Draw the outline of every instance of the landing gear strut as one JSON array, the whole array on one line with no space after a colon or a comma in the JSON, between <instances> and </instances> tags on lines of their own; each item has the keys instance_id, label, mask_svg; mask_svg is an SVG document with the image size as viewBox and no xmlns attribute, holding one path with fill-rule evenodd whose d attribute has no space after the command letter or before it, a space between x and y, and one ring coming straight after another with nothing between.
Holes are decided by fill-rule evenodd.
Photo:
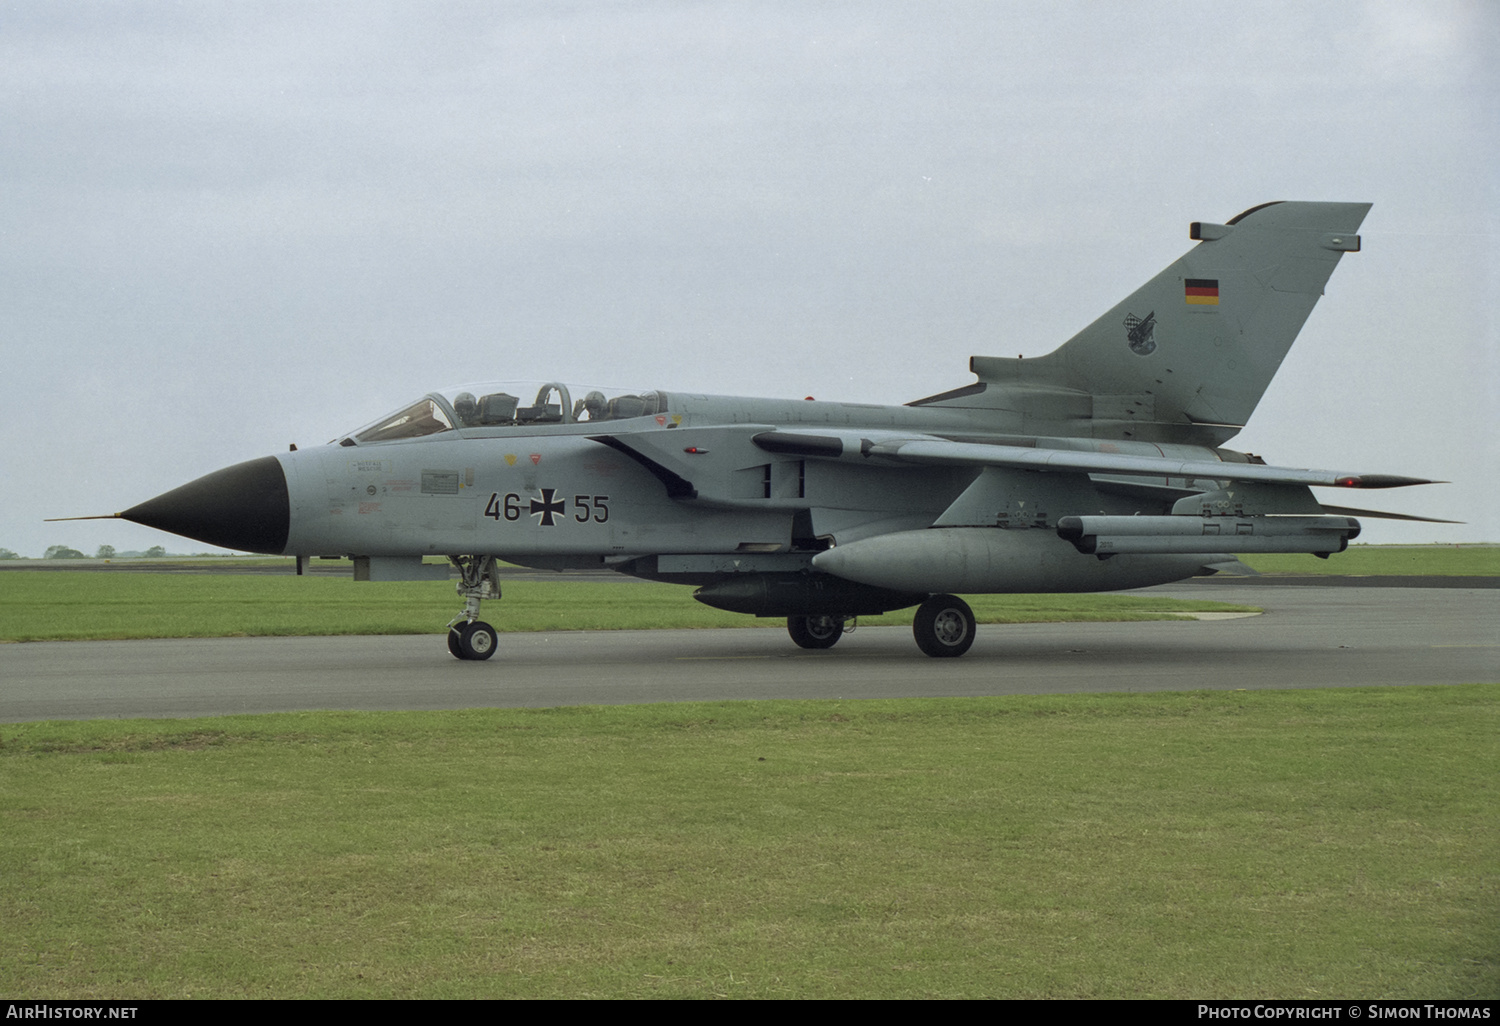
<instances>
[{"instance_id":1,"label":"landing gear strut","mask_svg":"<svg viewBox=\"0 0 1500 1026\"><path fill-rule=\"evenodd\" d=\"M487 598L500 599L501 590L496 571L496 559L492 556L450 556L449 560L460 570L461 579L455 589L465 600L465 608L448 623L448 646L451 653L460 660L485 660L493 656L497 643L497 634L492 626L478 619L481 600Z\"/></svg>"},{"instance_id":2,"label":"landing gear strut","mask_svg":"<svg viewBox=\"0 0 1500 1026\"><path fill-rule=\"evenodd\" d=\"M797 645L805 649L829 649L837 643L843 634L854 630L854 619L838 616L792 616L787 618L787 629L790 636Z\"/></svg>"}]
</instances>

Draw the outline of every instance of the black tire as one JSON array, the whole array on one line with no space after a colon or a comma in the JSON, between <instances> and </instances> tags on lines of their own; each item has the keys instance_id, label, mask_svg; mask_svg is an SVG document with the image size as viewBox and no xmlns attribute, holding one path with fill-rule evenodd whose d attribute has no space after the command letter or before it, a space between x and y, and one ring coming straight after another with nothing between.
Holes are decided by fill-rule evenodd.
<instances>
[{"instance_id":1,"label":"black tire","mask_svg":"<svg viewBox=\"0 0 1500 1026\"><path fill-rule=\"evenodd\" d=\"M488 624L481 621L476 621L460 628L458 645L462 653L461 658L478 661L487 660L494 654L498 640L497 632Z\"/></svg>"},{"instance_id":2,"label":"black tire","mask_svg":"<svg viewBox=\"0 0 1500 1026\"><path fill-rule=\"evenodd\" d=\"M967 652L974 640L976 623L972 610L963 600L951 595L933 595L922 603L915 615L913 625L914 637L920 649L930 657L958 657Z\"/></svg>"},{"instance_id":3,"label":"black tire","mask_svg":"<svg viewBox=\"0 0 1500 1026\"><path fill-rule=\"evenodd\" d=\"M454 626L449 629L447 637L448 649L453 656L461 660L465 658L462 651L460 640L460 627Z\"/></svg>"},{"instance_id":4,"label":"black tire","mask_svg":"<svg viewBox=\"0 0 1500 1026\"><path fill-rule=\"evenodd\" d=\"M843 633L843 622L839 618L824 616L793 616L787 618L787 630L792 640L801 648L814 650L831 648L839 641Z\"/></svg>"}]
</instances>

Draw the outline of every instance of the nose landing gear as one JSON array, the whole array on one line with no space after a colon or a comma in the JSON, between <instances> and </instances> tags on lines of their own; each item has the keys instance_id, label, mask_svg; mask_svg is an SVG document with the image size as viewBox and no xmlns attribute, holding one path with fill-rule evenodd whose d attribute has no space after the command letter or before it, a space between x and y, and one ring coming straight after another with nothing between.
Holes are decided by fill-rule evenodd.
<instances>
[{"instance_id":1,"label":"nose landing gear","mask_svg":"<svg viewBox=\"0 0 1500 1026\"><path fill-rule=\"evenodd\" d=\"M481 600L488 598L500 599L501 589L496 573L496 559L492 556L450 556L449 560L460 570L461 579L455 589L465 600L465 607L448 625L448 648L455 657L462 660L486 660L494 654L498 640L497 633L492 626L478 619Z\"/></svg>"}]
</instances>

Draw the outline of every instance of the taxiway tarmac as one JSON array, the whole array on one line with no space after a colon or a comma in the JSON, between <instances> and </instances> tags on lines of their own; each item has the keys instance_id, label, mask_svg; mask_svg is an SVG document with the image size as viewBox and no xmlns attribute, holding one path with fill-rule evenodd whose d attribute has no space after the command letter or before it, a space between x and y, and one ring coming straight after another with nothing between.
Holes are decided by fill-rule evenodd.
<instances>
[{"instance_id":1,"label":"taxiway tarmac","mask_svg":"<svg viewBox=\"0 0 1500 1026\"><path fill-rule=\"evenodd\" d=\"M1146 591L1258 605L1265 615L1218 621L981 626L973 650L959 660L935 660L919 654L906 628L861 628L830 651L804 652L779 629L502 634L496 657L485 663L459 662L447 654L443 635L363 637L199 639L0 644L0 721L134 717L183 717L316 709L442 709L780 698L873 698L915 696L1432 684L1500 681L1500 589L1276 588L1186 583Z\"/></svg>"}]
</instances>

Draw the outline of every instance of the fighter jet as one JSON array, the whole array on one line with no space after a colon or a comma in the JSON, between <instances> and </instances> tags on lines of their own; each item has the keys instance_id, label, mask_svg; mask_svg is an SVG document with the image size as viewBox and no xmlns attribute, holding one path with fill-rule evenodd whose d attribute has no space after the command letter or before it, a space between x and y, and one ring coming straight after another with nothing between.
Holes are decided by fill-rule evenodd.
<instances>
[{"instance_id":1,"label":"fighter jet","mask_svg":"<svg viewBox=\"0 0 1500 1026\"><path fill-rule=\"evenodd\" d=\"M1221 446L1243 428L1343 255L1360 251L1365 203L1273 202L1223 222L1191 224L1192 249L1057 349L1041 358L971 357L971 384L899 406L578 388L557 381L463 386L435 391L323 446L263 457L215 472L114 516L217 546L258 553L351 556L359 580L410 580L451 573L423 556L444 555L458 571L463 608L448 625L448 649L461 660L487 660L497 648L497 632L479 617L482 601L501 597L496 561L546 569L605 568L641 578L692 585L701 603L760 617L785 618L792 641L806 649L830 649L861 617L916 605L914 639L930 657L960 657L975 640L975 617L958 593L1088 592L1135 588L1193 577L1250 552L1338 553L1361 531L1353 514L1384 515L1320 504L1310 486L1363 490L1433 482L1391 475L1281 467Z\"/></svg>"}]
</instances>

